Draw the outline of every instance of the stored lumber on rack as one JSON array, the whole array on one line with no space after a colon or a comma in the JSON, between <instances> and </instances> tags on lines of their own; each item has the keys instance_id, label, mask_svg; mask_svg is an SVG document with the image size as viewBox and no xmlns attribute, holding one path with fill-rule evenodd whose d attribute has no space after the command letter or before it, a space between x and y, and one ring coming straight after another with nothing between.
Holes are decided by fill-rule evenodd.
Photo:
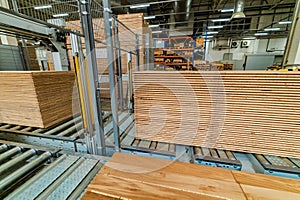
<instances>
[{"instance_id":1,"label":"stored lumber on rack","mask_svg":"<svg viewBox=\"0 0 300 200\"><path fill-rule=\"evenodd\" d=\"M198 199L213 200L230 199L234 200L253 199L299 199L300 195L300 181L296 180L249 173L232 171L225 169L209 167L173 161L169 161L155 158L119 153L115 153L89 185L83 198L84 200L101 199Z\"/></svg>"},{"instance_id":2,"label":"stored lumber on rack","mask_svg":"<svg viewBox=\"0 0 300 200\"><path fill-rule=\"evenodd\" d=\"M27 126L46 128L70 117L73 115L73 103L78 104L78 98L75 88L76 86L74 72L31 72L28 71L24 72L0 72L0 79L1 83L0 88L1 93L0 98L0 122L5 123Z\"/></svg>"},{"instance_id":3,"label":"stored lumber on rack","mask_svg":"<svg viewBox=\"0 0 300 200\"><path fill-rule=\"evenodd\" d=\"M242 71L217 72L153 72L135 72L135 95L136 138L141 139L172 143L224 149L229 150L289 157L300 157L300 126L299 122L300 102L300 74L296 72Z\"/></svg>"}]
</instances>

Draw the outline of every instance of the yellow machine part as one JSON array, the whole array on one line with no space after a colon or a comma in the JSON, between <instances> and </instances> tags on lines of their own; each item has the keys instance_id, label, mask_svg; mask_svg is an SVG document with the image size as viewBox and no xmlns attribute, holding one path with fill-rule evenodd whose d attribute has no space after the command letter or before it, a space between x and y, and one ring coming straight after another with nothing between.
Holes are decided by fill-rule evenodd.
<instances>
[{"instance_id":1,"label":"yellow machine part","mask_svg":"<svg viewBox=\"0 0 300 200\"><path fill-rule=\"evenodd\" d=\"M82 114L83 118L83 122L84 128L87 128L87 123L86 118L87 118L85 114L86 109L84 103L83 93L82 84L81 75L80 77L79 61L78 56L73 56L75 67L76 74L78 86L79 92L80 101ZM89 81L88 83L88 95L90 103L90 108L92 112L93 110L91 99L91 89ZM94 125L94 115L91 116L92 120L92 121ZM86 74L88 74L88 69L86 66L85 71L86 69ZM86 61L85 59L85 64L87 64Z\"/></svg>"}]
</instances>

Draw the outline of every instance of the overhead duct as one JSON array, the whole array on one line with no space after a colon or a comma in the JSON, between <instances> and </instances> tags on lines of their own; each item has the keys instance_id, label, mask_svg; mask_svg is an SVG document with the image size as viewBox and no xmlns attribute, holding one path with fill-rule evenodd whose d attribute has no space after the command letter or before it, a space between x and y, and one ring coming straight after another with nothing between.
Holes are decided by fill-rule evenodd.
<instances>
[{"instance_id":1,"label":"overhead duct","mask_svg":"<svg viewBox=\"0 0 300 200\"><path fill-rule=\"evenodd\" d=\"M234 12L231 18L232 19L246 18L245 17L245 15L243 11L244 11L245 4L245 0L235 0L234 8Z\"/></svg>"},{"instance_id":2,"label":"overhead duct","mask_svg":"<svg viewBox=\"0 0 300 200\"><path fill-rule=\"evenodd\" d=\"M186 3L186 21L188 21L189 20L192 3L192 0L187 0Z\"/></svg>"},{"instance_id":3,"label":"overhead duct","mask_svg":"<svg viewBox=\"0 0 300 200\"><path fill-rule=\"evenodd\" d=\"M175 1L174 4L174 12L177 13L184 13L186 10L186 5L185 1ZM183 14L176 14L175 17L175 21L185 21L185 15Z\"/></svg>"},{"instance_id":4,"label":"overhead duct","mask_svg":"<svg viewBox=\"0 0 300 200\"><path fill-rule=\"evenodd\" d=\"M192 3L192 0L188 0L186 1L175 1L174 4L174 12L177 13L185 13L183 14L179 14L175 15L176 22L177 21L187 21L189 20Z\"/></svg>"}]
</instances>

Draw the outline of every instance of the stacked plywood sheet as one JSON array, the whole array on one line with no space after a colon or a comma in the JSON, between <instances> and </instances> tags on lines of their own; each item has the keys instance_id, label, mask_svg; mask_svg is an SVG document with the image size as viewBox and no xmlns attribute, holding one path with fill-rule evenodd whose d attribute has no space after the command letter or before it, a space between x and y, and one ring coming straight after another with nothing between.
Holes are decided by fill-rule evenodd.
<instances>
[{"instance_id":1,"label":"stacked plywood sheet","mask_svg":"<svg viewBox=\"0 0 300 200\"><path fill-rule=\"evenodd\" d=\"M0 98L0 122L5 123L13 124L36 127L46 128L72 116L73 112L72 108L74 103L78 103L77 101L78 97L76 91L73 93L75 82L75 77L73 72L0 72L0 82L1 80L0 89L1 93Z\"/></svg>"},{"instance_id":2,"label":"stacked plywood sheet","mask_svg":"<svg viewBox=\"0 0 300 200\"><path fill-rule=\"evenodd\" d=\"M292 199L300 199L300 181L298 180L241 172L237 172L224 169L203 166L179 162L170 161L147 157L125 154L115 153L113 157L109 160L88 187L82 199L86 200L101 199L176 199L187 199L222 200L226 199L237 200L252 200L265 199L269 200Z\"/></svg>"},{"instance_id":3,"label":"stacked plywood sheet","mask_svg":"<svg viewBox=\"0 0 300 200\"><path fill-rule=\"evenodd\" d=\"M300 105L300 73L294 72L241 71L221 72L156 72L135 72L135 102L136 134L137 138L172 143L209 147L213 147L230 150L300 158L300 125L299 121Z\"/></svg>"},{"instance_id":4,"label":"stacked plywood sheet","mask_svg":"<svg viewBox=\"0 0 300 200\"><path fill-rule=\"evenodd\" d=\"M125 49L130 51L135 52L136 46L136 39L135 35L122 25L123 24L126 26L135 33L140 35L148 33L152 38L152 32L148 24L144 22L144 17L143 13L138 13L134 14L126 14L118 15L118 19L123 23L119 25L119 35L120 45L122 49ZM146 61L145 54L145 37L143 36L139 36L139 40L140 62L140 70L144 70L145 68ZM122 52L123 56L122 58L125 62L122 63L122 68L125 69L127 68L127 54L126 52ZM136 56L132 54L132 61L133 69L135 72L136 68ZM149 45L152 46L152 43Z\"/></svg>"}]
</instances>

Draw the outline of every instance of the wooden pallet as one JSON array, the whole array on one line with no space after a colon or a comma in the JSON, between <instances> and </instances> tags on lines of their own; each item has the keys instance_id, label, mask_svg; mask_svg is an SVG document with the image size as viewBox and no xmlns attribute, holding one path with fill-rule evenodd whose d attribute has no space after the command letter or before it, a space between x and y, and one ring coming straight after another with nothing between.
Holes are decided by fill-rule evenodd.
<instances>
[{"instance_id":1,"label":"wooden pallet","mask_svg":"<svg viewBox=\"0 0 300 200\"><path fill-rule=\"evenodd\" d=\"M21 125L26 126L46 128L58 122L65 120L73 115L73 103L78 104L78 97L74 88L76 86L74 72L31 72L27 71L25 72L0 72L0 89L1 93L0 98L0 122L5 123Z\"/></svg>"},{"instance_id":2,"label":"wooden pallet","mask_svg":"<svg viewBox=\"0 0 300 200\"><path fill-rule=\"evenodd\" d=\"M300 126L299 122L300 102L300 74L296 72L268 72L264 71L258 72L239 72L235 71L229 72L137 72L134 77L135 93L136 138L141 139L172 143L230 150L289 157L300 157Z\"/></svg>"},{"instance_id":3,"label":"wooden pallet","mask_svg":"<svg viewBox=\"0 0 300 200\"><path fill-rule=\"evenodd\" d=\"M300 181L296 180L249 173L232 171L225 169L216 168L159 159L118 153L115 153L113 157L105 165L100 172L89 185L82 199L86 200L95 199L203 199L207 200L236 199L238 200L249 199L253 200L258 199L268 199L272 200L281 199L300 199Z\"/></svg>"}]
</instances>

